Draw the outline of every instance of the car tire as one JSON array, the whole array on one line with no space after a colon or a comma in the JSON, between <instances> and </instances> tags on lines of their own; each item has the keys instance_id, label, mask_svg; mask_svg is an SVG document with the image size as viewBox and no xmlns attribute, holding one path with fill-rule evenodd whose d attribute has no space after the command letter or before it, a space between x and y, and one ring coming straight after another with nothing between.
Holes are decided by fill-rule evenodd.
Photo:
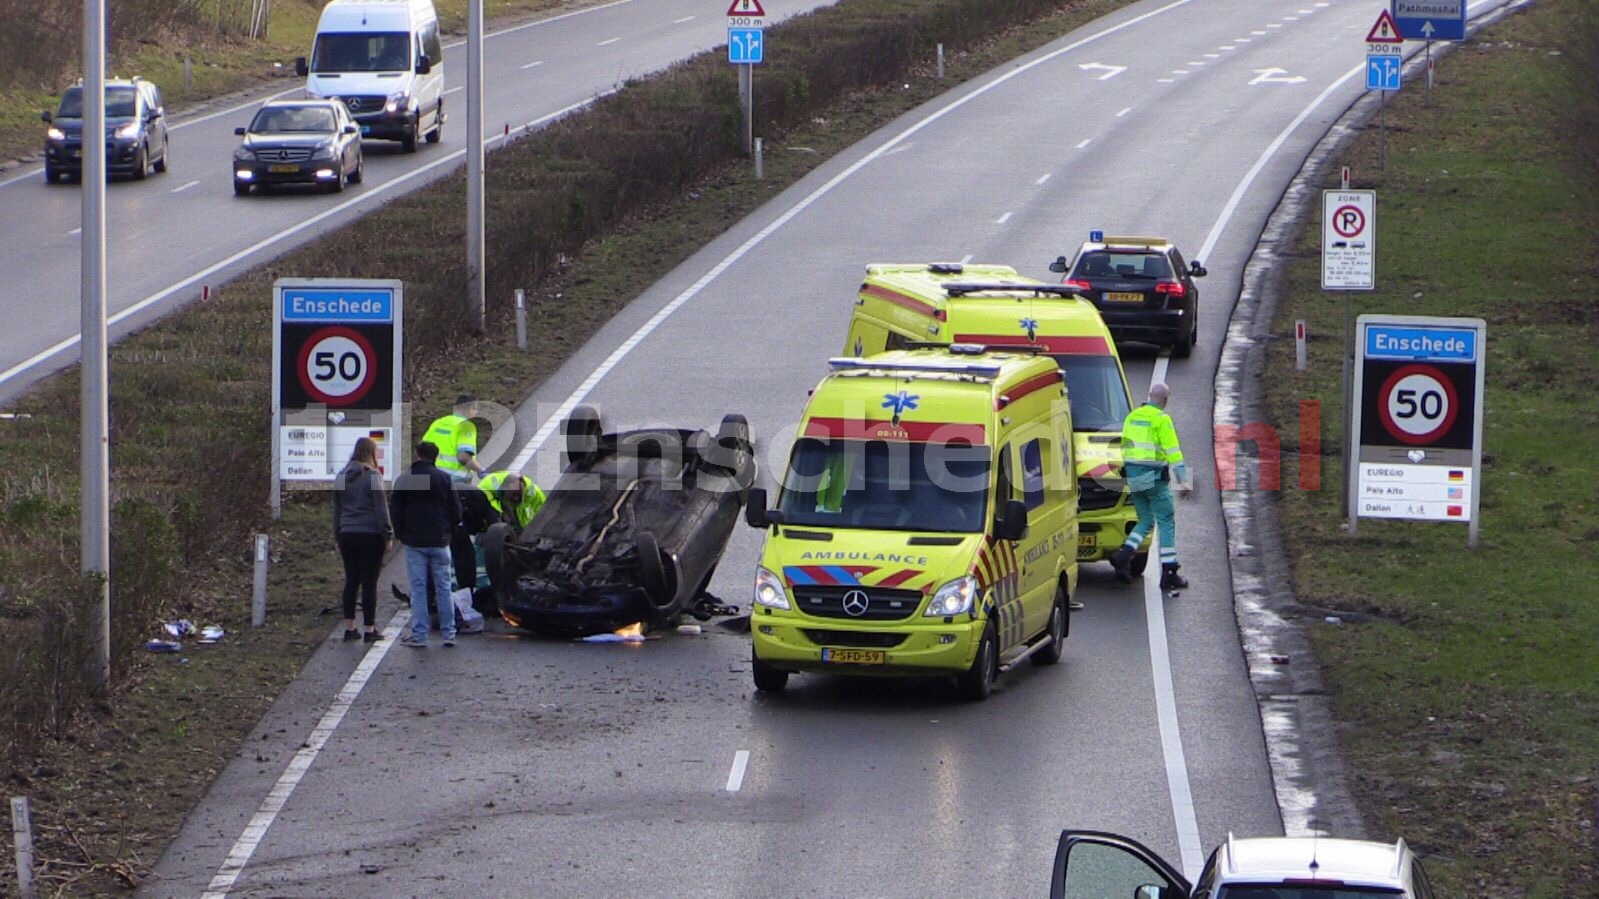
<instances>
[{"instance_id":1,"label":"car tire","mask_svg":"<svg viewBox=\"0 0 1599 899\"><path fill-rule=\"evenodd\" d=\"M1151 555L1147 552L1142 552L1134 555L1129 564L1129 572L1131 576L1136 577L1142 576L1147 567Z\"/></svg>"},{"instance_id":2,"label":"car tire","mask_svg":"<svg viewBox=\"0 0 1599 899\"><path fill-rule=\"evenodd\" d=\"M402 136L402 148L405 153L413 153L417 152L418 146L418 134L420 123L419 116L413 119Z\"/></svg>"},{"instance_id":3,"label":"car tire","mask_svg":"<svg viewBox=\"0 0 1599 899\"><path fill-rule=\"evenodd\" d=\"M145 180L148 174L149 162L148 150L147 146L141 143L136 153L133 163L133 179L139 181Z\"/></svg>"},{"instance_id":4,"label":"car tire","mask_svg":"<svg viewBox=\"0 0 1599 899\"><path fill-rule=\"evenodd\" d=\"M345 188L349 175L348 171L344 168L342 162L333 182L328 186L328 191L335 194L342 193Z\"/></svg>"},{"instance_id":5,"label":"car tire","mask_svg":"<svg viewBox=\"0 0 1599 899\"><path fill-rule=\"evenodd\" d=\"M676 579L673 574L671 561L661 549L654 535L646 531L638 534L635 541L639 564L640 584L654 605L661 608L669 607L675 598Z\"/></svg>"},{"instance_id":6,"label":"car tire","mask_svg":"<svg viewBox=\"0 0 1599 899\"><path fill-rule=\"evenodd\" d=\"M442 99L436 107L434 128L427 132L425 139L428 144L436 144L442 141L442 130L444 122L444 116L442 110Z\"/></svg>"},{"instance_id":7,"label":"car tire","mask_svg":"<svg viewBox=\"0 0 1599 899\"><path fill-rule=\"evenodd\" d=\"M348 181L352 184L361 184L364 180L364 156L358 158L355 171L350 176Z\"/></svg>"},{"instance_id":8,"label":"car tire","mask_svg":"<svg viewBox=\"0 0 1599 899\"><path fill-rule=\"evenodd\" d=\"M47 164L44 170L44 176L47 184L55 184L62 180L62 174Z\"/></svg>"},{"instance_id":9,"label":"car tire","mask_svg":"<svg viewBox=\"0 0 1599 899\"><path fill-rule=\"evenodd\" d=\"M971 667L956 678L957 689L963 698L973 701L984 701L991 695L994 682L997 677L999 648L994 624L991 620L985 628L975 657Z\"/></svg>"},{"instance_id":10,"label":"car tire","mask_svg":"<svg viewBox=\"0 0 1599 899\"><path fill-rule=\"evenodd\" d=\"M509 578L505 566L505 545L508 539L512 539L513 528L505 522L497 522L489 527L480 541L484 551L484 563L489 583L497 598L503 596L508 596L515 581Z\"/></svg>"},{"instance_id":11,"label":"car tire","mask_svg":"<svg viewBox=\"0 0 1599 899\"><path fill-rule=\"evenodd\" d=\"M1050 666L1058 664L1062 660L1064 649L1064 641L1069 633L1069 603L1065 587L1057 584L1054 603L1051 610L1046 632L1051 639L1051 644L1029 657L1035 666Z\"/></svg>"},{"instance_id":12,"label":"car tire","mask_svg":"<svg viewBox=\"0 0 1599 899\"><path fill-rule=\"evenodd\" d=\"M603 434L603 426L598 412L591 406L581 405L575 407L561 426L563 445L561 456L562 471L569 470L592 459L598 452L600 439Z\"/></svg>"},{"instance_id":13,"label":"car tire","mask_svg":"<svg viewBox=\"0 0 1599 899\"><path fill-rule=\"evenodd\" d=\"M780 693L785 690L789 676L789 672L770 666L760 660L755 654L752 647L751 658L752 676L757 691L765 693Z\"/></svg>"},{"instance_id":14,"label":"car tire","mask_svg":"<svg viewBox=\"0 0 1599 899\"><path fill-rule=\"evenodd\" d=\"M731 475L738 475L745 466L751 451L748 421L744 415L735 413L724 416L713 444L707 448L704 458L707 463Z\"/></svg>"},{"instance_id":15,"label":"car tire","mask_svg":"<svg viewBox=\"0 0 1599 899\"><path fill-rule=\"evenodd\" d=\"M251 185L247 182L235 180L233 183L233 191L236 196L244 196L248 195L251 189Z\"/></svg>"},{"instance_id":16,"label":"car tire","mask_svg":"<svg viewBox=\"0 0 1599 899\"><path fill-rule=\"evenodd\" d=\"M166 173L168 169L169 145L169 140L166 138L163 139L162 151L160 159L154 163L154 169L156 173Z\"/></svg>"}]
</instances>

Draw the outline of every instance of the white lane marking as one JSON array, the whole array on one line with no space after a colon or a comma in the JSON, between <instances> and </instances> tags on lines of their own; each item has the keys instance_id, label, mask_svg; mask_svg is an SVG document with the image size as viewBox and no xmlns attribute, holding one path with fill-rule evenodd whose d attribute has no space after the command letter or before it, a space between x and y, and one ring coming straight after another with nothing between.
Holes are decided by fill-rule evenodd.
<instances>
[{"instance_id":1,"label":"white lane marking","mask_svg":"<svg viewBox=\"0 0 1599 899\"><path fill-rule=\"evenodd\" d=\"M749 750L737 750L734 759L725 787L727 792L738 792L741 788L746 772L750 755Z\"/></svg>"},{"instance_id":2,"label":"white lane marking","mask_svg":"<svg viewBox=\"0 0 1599 899\"><path fill-rule=\"evenodd\" d=\"M1283 27L1280 23L1269 23L1265 26L1269 29L1279 29Z\"/></svg>"},{"instance_id":3,"label":"white lane marking","mask_svg":"<svg viewBox=\"0 0 1599 899\"><path fill-rule=\"evenodd\" d=\"M997 219L996 224L1004 225L1010 218L1013 214L1012 212L1006 212Z\"/></svg>"},{"instance_id":4,"label":"white lane marking","mask_svg":"<svg viewBox=\"0 0 1599 899\"><path fill-rule=\"evenodd\" d=\"M1205 53L1204 58L1213 60L1220 58L1220 54L1216 53Z\"/></svg>"},{"instance_id":5,"label":"white lane marking","mask_svg":"<svg viewBox=\"0 0 1599 899\"><path fill-rule=\"evenodd\" d=\"M1263 36L1267 34L1267 31L1263 30L1254 30L1249 33L1253 36Z\"/></svg>"},{"instance_id":6,"label":"white lane marking","mask_svg":"<svg viewBox=\"0 0 1599 899\"><path fill-rule=\"evenodd\" d=\"M922 118L818 187L740 245L665 305L605 358L544 421L510 463L512 470L525 470L533 455L554 432L575 407L637 346L682 306L701 292L728 269L800 214L859 171L942 118L1013 79L1094 41L1132 27L1166 12L1189 4L1193 0L1174 0L1164 5L1103 29L1010 70Z\"/></svg>"},{"instance_id":7,"label":"white lane marking","mask_svg":"<svg viewBox=\"0 0 1599 899\"><path fill-rule=\"evenodd\" d=\"M525 70L540 66L544 64L544 60L538 60L521 66L521 69Z\"/></svg>"},{"instance_id":8,"label":"white lane marking","mask_svg":"<svg viewBox=\"0 0 1599 899\"><path fill-rule=\"evenodd\" d=\"M296 787L364 688L372 674L409 621L409 609L401 609L384 629L384 639L372 645L353 671L305 742L291 759L288 765L226 857L201 899L224 899L234 884Z\"/></svg>"},{"instance_id":9,"label":"white lane marking","mask_svg":"<svg viewBox=\"0 0 1599 899\"><path fill-rule=\"evenodd\" d=\"M68 232L68 236L75 236L73 237L81 236L83 230L81 226L80 227L73 229ZM3 383L4 379L0 379L0 383Z\"/></svg>"},{"instance_id":10,"label":"white lane marking","mask_svg":"<svg viewBox=\"0 0 1599 899\"><path fill-rule=\"evenodd\" d=\"M969 253L964 255L960 261L960 264L963 265L970 263L974 255Z\"/></svg>"},{"instance_id":11,"label":"white lane marking","mask_svg":"<svg viewBox=\"0 0 1599 899\"><path fill-rule=\"evenodd\" d=\"M1177 69L1172 71L1172 75L1186 75L1192 73L1188 70L1184 69Z\"/></svg>"},{"instance_id":12,"label":"white lane marking","mask_svg":"<svg viewBox=\"0 0 1599 899\"><path fill-rule=\"evenodd\" d=\"M1091 143L1091 139L1085 139L1076 145L1075 149L1082 149L1086 147Z\"/></svg>"},{"instance_id":13,"label":"white lane marking","mask_svg":"<svg viewBox=\"0 0 1599 899\"><path fill-rule=\"evenodd\" d=\"M1158 723L1174 821L1185 876L1191 879L1197 875L1203 859L1200 837L1180 731L1164 612L1162 592L1159 588L1158 561L1153 557L1143 579L1146 621ZM1169 355L1164 352L1156 359L1151 378L1151 385L1164 382L1169 364ZM1158 558L1158 535L1149 553Z\"/></svg>"},{"instance_id":14,"label":"white lane marking","mask_svg":"<svg viewBox=\"0 0 1599 899\"><path fill-rule=\"evenodd\" d=\"M671 24L683 24L694 20L696 16L687 16L676 20Z\"/></svg>"},{"instance_id":15,"label":"white lane marking","mask_svg":"<svg viewBox=\"0 0 1599 899\"><path fill-rule=\"evenodd\" d=\"M1044 185L1051 177L1051 173L1045 173L1038 178L1035 182L1035 185Z\"/></svg>"},{"instance_id":16,"label":"white lane marking","mask_svg":"<svg viewBox=\"0 0 1599 899\"><path fill-rule=\"evenodd\" d=\"M465 149L459 149L382 184L364 190L356 196L238 252L138 302L108 319L107 326L114 326L177 293L193 286L211 275L295 234L316 226L327 219L359 204L365 203L440 167L454 163L465 156ZM567 115L615 93L617 89L611 89L519 126L485 141L485 147L492 147L535 127ZM56 354L79 345L80 337L75 335L65 339L0 373L0 390L12 378ZM79 234L81 227L68 234Z\"/></svg>"},{"instance_id":17,"label":"white lane marking","mask_svg":"<svg viewBox=\"0 0 1599 899\"><path fill-rule=\"evenodd\" d=\"M1100 71L1104 73L1099 75L1094 80L1104 81L1115 76L1126 70L1126 66L1109 65L1096 62L1079 64L1079 68L1084 71Z\"/></svg>"},{"instance_id":18,"label":"white lane marking","mask_svg":"<svg viewBox=\"0 0 1599 899\"><path fill-rule=\"evenodd\" d=\"M1235 189L1195 258L1202 260L1209 256L1245 194L1268 162L1282 146L1288 137L1330 96L1347 81L1365 71L1365 65L1361 63L1330 84L1293 119L1282 130L1262 152L1260 156Z\"/></svg>"},{"instance_id":19,"label":"white lane marking","mask_svg":"<svg viewBox=\"0 0 1599 899\"><path fill-rule=\"evenodd\" d=\"M179 193L190 189L201 183L197 181L191 181L171 190L171 193Z\"/></svg>"},{"instance_id":20,"label":"white lane marking","mask_svg":"<svg viewBox=\"0 0 1599 899\"><path fill-rule=\"evenodd\" d=\"M1190 68L1199 68L1205 66L1207 63L1204 61L1189 61L1186 65Z\"/></svg>"},{"instance_id":21,"label":"white lane marking","mask_svg":"<svg viewBox=\"0 0 1599 899\"><path fill-rule=\"evenodd\" d=\"M1171 78L1161 78L1156 80L1159 83L1167 84L1174 83L1175 79Z\"/></svg>"},{"instance_id":22,"label":"white lane marking","mask_svg":"<svg viewBox=\"0 0 1599 899\"><path fill-rule=\"evenodd\" d=\"M622 39L619 37L613 38L598 42L595 46L605 46L619 42Z\"/></svg>"},{"instance_id":23,"label":"white lane marking","mask_svg":"<svg viewBox=\"0 0 1599 899\"><path fill-rule=\"evenodd\" d=\"M1228 51L1232 51L1237 48L1233 45L1225 45L1218 48L1224 52Z\"/></svg>"},{"instance_id":24,"label":"white lane marking","mask_svg":"<svg viewBox=\"0 0 1599 899\"><path fill-rule=\"evenodd\" d=\"M1122 117L1126 115L1132 111L1133 107L1127 107L1116 113L1116 117Z\"/></svg>"},{"instance_id":25,"label":"white lane marking","mask_svg":"<svg viewBox=\"0 0 1599 899\"><path fill-rule=\"evenodd\" d=\"M1253 38L1246 37L1234 38L1234 44L1246 44L1251 42Z\"/></svg>"},{"instance_id":26,"label":"white lane marking","mask_svg":"<svg viewBox=\"0 0 1599 899\"><path fill-rule=\"evenodd\" d=\"M448 89L444 91L442 95L447 96L451 94L459 92L465 90L465 86L459 86L457 87Z\"/></svg>"}]
</instances>

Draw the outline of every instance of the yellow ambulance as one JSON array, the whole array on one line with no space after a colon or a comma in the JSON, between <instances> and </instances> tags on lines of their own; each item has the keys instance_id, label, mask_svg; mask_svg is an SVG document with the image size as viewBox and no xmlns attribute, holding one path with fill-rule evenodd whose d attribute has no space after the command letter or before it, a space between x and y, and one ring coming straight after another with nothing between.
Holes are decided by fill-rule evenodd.
<instances>
[{"instance_id":1,"label":"yellow ambulance","mask_svg":"<svg viewBox=\"0 0 1599 899\"><path fill-rule=\"evenodd\" d=\"M1012 266L986 264L869 264L854 309L844 353L860 356L913 345L963 343L1002 347L1032 347L1052 356L1066 373L1073 422L1080 519L1077 559L1084 562L1106 561L1136 524L1136 515L1120 478L1120 440L1122 424L1131 409L1130 392L1114 341L1099 312L1073 288L1021 276ZM1134 575L1143 574L1148 558L1148 539L1129 565Z\"/></svg>"},{"instance_id":2,"label":"yellow ambulance","mask_svg":"<svg viewBox=\"0 0 1599 899\"><path fill-rule=\"evenodd\" d=\"M1069 598L1076 590L1077 483L1073 471L1071 421L1062 372L1050 358L1030 352L984 352L982 347L953 346L830 360L830 371L810 394L773 509L763 488L751 490L745 510L748 524L768 531L756 579L751 621L754 682L759 691L782 691L792 672L954 675L963 696L986 699L998 674L1028 658L1043 666L1059 661L1069 628Z\"/></svg>"}]
</instances>

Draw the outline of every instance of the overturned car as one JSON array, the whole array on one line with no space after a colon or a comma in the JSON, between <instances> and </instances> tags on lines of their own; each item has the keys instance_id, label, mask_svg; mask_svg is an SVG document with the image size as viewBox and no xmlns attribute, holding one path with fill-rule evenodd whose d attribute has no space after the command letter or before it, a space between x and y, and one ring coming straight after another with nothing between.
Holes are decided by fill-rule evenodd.
<instances>
[{"instance_id":1,"label":"overturned car","mask_svg":"<svg viewBox=\"0 0 1599 899\"><path fill-rule=\"evenodd\" d=\"M513 627L550 636L586 636L641 625L646 629L668 627L685 614L702 613L703 597L757 472L747 421L740 415L726 415L715 435L703 430L649 429L605 434L599 415L590 407L578 407L561 426L563 472L543 507L519 536L506 524L496 524L483 536L484 564L502 618Z\"/></svg>"}]
</instances>

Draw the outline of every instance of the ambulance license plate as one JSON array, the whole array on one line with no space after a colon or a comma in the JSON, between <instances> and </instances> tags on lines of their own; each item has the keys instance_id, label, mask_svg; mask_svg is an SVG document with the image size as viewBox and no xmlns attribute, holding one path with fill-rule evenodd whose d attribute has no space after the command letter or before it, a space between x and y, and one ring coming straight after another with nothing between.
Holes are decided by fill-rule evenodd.
<instances>
[{"instance_id":1,"label":"ambulance license plate","mask_svg":"<svg viewBox=\"0 0 1599 899\"><path fill-rule=\"evenodd\" d=\"M1092 534L1080 534L1078 544L1081 547L1093 547L1097 545L1096 537Z\"/></svg>"},{"instance_id":2,"label":"ambulance license plate","mask_svg":"<svg viewBox=\"0 0 1599 899\"><path fill-rule=\"evenodd\" d=\"M1124 292L1104 292L1103 297L1104 301L1114 303L1142 303L1145 298L1142 293Z\"/></svg>"},{"instance_id":3,"label":"ambulance license plate","mask_svg":"<svg viewBox=\"0 0 1599 899\"><path fill-rule=\"evenodd\" d=\"M269 171L272 173L291 174L299 171L299 166L291 164L278 164L269 166Z\"/></svg>"},{"instance_id":4,"label":"ambulance license plate","mask_svg":"<svg viewBox=\"0 0 1599 899\"><path fill-rule=\"evenodd\" d=\"M822 648L822 661L831 663L844 664L879 665L886 663L886 652L882 650L873 650L842 648Z\"/></svg>"}]
</instances>

